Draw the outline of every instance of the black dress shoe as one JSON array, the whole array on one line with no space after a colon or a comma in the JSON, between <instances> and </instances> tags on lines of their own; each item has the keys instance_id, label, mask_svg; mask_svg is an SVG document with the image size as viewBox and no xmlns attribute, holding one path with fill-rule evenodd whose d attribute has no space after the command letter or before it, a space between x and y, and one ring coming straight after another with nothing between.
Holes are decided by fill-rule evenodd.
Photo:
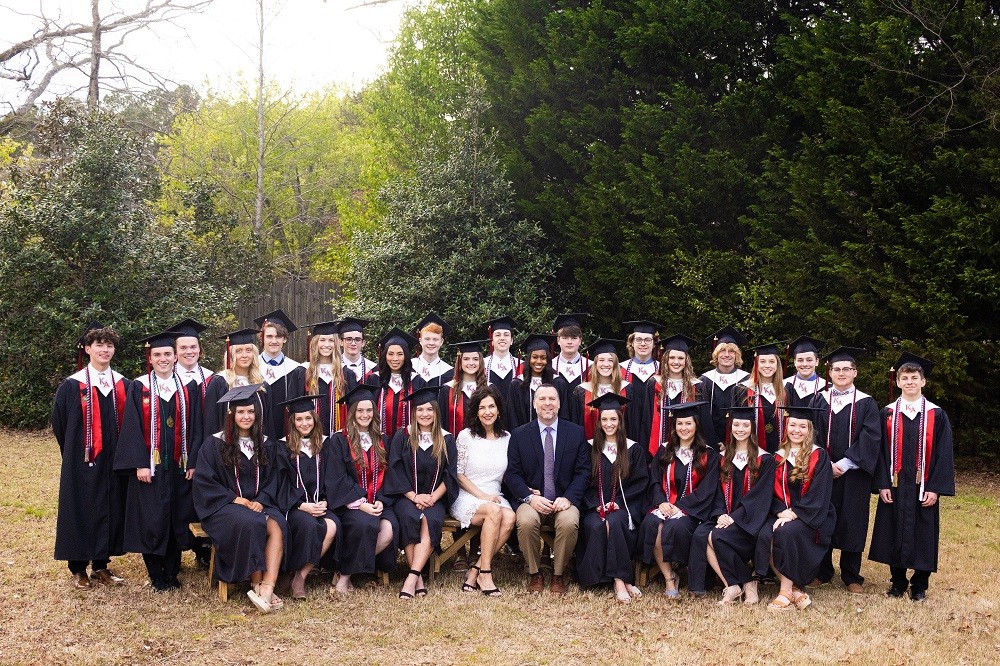
<instances>
[{"instance_id":1,"label":"black dress shoe","mask_svg":"<svg viewBox=\"0 0 1000 666\"><path fill-rule=\"evenodd\" d=\"M179 589L181 588L181 584L177 576L174 576L167 578L167 584L169 588Z\"/></svg>"},{"instance_id":2,"label":"black dress shoe","mask_svg":"<svg viewBox=\"0 0 1000 666\"><path fill-rule=\"evenodd\" d=\"M886 593L888 597L895 598L901 598L905 595L905 590L897 587L891 587Z\"/></svg>"},{"instance_id":3,"label":"black dress shoe","mask_svg":"<svg viewBox=\"0 0 1000 666\"><path fill-rule=\"evenodd\" d=\"M159 578L151 579L151 585L153 590L157 592L162 592L170 590L171 588L170 584L166 578Z\"/></svg>"},{"instance_id":4,"label":"black dress shoe","mask_svg":"<svg viewBox=\"0 0 1000 666\"><path fill-rule=\"evenodd\" d=\"M922 590L917 590L911 589L910 594L911 601L916 602L922 602L926 600L926 591Z\"/></svg>"}]
</instances>

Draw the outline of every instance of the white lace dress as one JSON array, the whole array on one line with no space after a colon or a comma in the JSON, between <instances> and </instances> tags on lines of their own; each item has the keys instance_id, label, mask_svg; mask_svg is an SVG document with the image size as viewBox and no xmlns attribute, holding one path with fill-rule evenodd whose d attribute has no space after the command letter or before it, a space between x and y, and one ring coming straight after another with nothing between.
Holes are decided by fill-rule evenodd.
<instances>
[{"instance_id":1,"label":"white lace dress","mask_svg":"<svg viewBox=\"0 0 1000 666\"><path fill-rule=\"evenodd\" d=\"M459 433L456 442L458 455L457 466L457 474L463 474L484 494L501 496L501 506L511 508L509 502L501 495L501 483L508 464L507 451L510 437L509 433L495 440L490 440L473 436L468 428ZM479 507L486 502L469 493L461 488L458 495L451 507L451 515L458 520L463 528L467 528Z\"/></svg>"}]
</instances>

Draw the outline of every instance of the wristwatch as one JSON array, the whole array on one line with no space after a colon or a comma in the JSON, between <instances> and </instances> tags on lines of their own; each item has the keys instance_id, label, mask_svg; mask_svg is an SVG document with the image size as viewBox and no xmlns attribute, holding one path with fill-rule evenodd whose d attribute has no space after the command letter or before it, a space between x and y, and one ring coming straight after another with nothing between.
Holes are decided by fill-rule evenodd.
<instances>
[{"instance_id":1,"label":"wristwatch","mask_svg":"<svg viewBox=\"0 0 1000 666\"><path fill-rule=\"evenodd\" d=\"M521 500L523 502L521 503L530 504L530 501L534 495L535 494L529 494Z\"/></svg>"}]
</instances>

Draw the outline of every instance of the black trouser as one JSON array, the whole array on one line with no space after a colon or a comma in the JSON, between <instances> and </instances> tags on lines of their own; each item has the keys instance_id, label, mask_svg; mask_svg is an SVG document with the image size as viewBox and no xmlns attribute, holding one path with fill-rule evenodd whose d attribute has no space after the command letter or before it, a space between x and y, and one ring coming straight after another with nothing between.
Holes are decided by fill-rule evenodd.
<instances>
[{"instance_id":1,"label":"black trouser","mask_svg":"<svg viewBox=\"0 0 1000 666\"><path fill-rule=\"evenodd\" d=\"M845 586L855 583L864 584L864 579L861 575L862 552L841 551L840 561L841 577ZM827 552L820 566L817 577L822 582L828 582L834 577L833 550L832 546Z\"/></svg>"},{"instance_id":2,"label":"black trouser","mask_svg":"<svg viewBox=\"0 0 1000 666\"><path fill-rule=\"evenodd\" d=\"M68 567L72 574L86 573L88 565L91 565L92 571L96 572L107 568L110 561L108 558L103 560L95 560L91 561L87 560L77 561L68 561Z\"/></svg>"},{"instance_id":3,"label":"black trouser","mask_svg":"<svg viewBox=\"0 0 1000 666\"><path fill-rule=\"evenodd\" d=\"M905 591L909 585L914 592L926 592L929 583L930 571L918 570L914 570L913 576L907 581L907 568L890 566L891 580L892 587L899 590Z\"/></svg>"},{"instance_id":4,"label":"black trouser","mask_svg":"<svg viewBox=\"0 0 1000 666\"><path fill-rule=\"evenodd\" d=\"M142 554L151 582L155 583L167 583L178 576L181 565L181 551L173 533L171 532L164 555L148 554Z\"/></svg>"}]
</instances>

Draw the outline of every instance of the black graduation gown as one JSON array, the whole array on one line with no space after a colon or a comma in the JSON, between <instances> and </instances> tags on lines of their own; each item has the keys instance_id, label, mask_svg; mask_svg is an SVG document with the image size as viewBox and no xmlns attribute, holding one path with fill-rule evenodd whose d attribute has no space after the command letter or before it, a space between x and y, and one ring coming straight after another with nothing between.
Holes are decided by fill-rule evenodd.
<instances>
[{"instance_id":1,"label":"black graduation gown","mask_svg":"<svg viewBox=\"0 0 1000 666\"><path fill-rule=\"evenodd\" d=\"M781 413L776 406L777 401L773 403L761 395L760 400L760 411L763 415L763 428L765 441L759 441L759 445L768 452L773 454L779 449L781 441L781 429L779 425L779 417ZM757 400L746 385L740 384L734 393L734 401L736 405L753 407L757 405ZM720 432L725 433L725 429ZM757 420L755 417L755 425ZM758 426L758 434L760 430Z\"/></svg>"},{"instance_id":2,"label":"black graduation gown","mask_svg":"<svg viewBox=\"0 0 1000 666\"><path fill-rule=\"evenodd\" d=\"M860 553L864 550L867 538L870 514L870 496L873 474L877 463L881 439L880 411L873 397L865 395L855 403L855 427L853 440L851 436L851 405L847 405L832 416L832 422L828 421L831 414L827 400L821 395L815 404L827 409L817 417L819 436L818 440L827 451L831 461L836 462L846 457L860 468L848 471L833 481L832 501L838 518L831 545L843 551ZM830 431L829 443L827 439L828 426Z\"/></svg>"},{"instance_id":3,"label":"black graduation gown","mask_svg":"<svg viewBox=\"0 0 1000 666\"><path fill-rule=\"evenodd\" d=\"M135 475L135 469L148 469L150 465L150 451L148 447L144 408L149 406L150 391L141 381L135 380L130 386L126 402L124 420L115 458L114 469L128 474L124 545L126 551L163 556L167 553L170 536L173 535L180 550L192 549L193 539L188 524L197 521L192 498L192 481L185 479L185 471L174 457L175 445L175 431L182 426L176 417L177 391L168 402L157 395L161 459L155 468L151 483L140 482ZM200 423L195 420L193 412L189 407L187 415L188 441L188 466L192 457L197 457L203 438ZM193 380L186 385L189 406L192 395L199 388ZM168 426L168 419L174 424Z\"/></svg>"},{"instance_id":4,"label":"black graduation gown","mask_svg":"<svg viewBox=\"0 0 1000 666\"><path fill-rule=\"evenodd\" d=\"M343 532L338 540L342 543L337 553L340 559L340 570L343 575L372 574L377 570L392 571L395 567L398 550L397 543L399 530L395 515L391 509L394 498L384 494L384 475L381 481L368 478L368 483L374 486L373 501L382 501L383 511L380 517L370 515L358 509L349 509L349 505L361 498L369 498L368 489L364 488L346 437L341 431L327 441L329 463L326 468L326 484L328 505L334 510L340 519ZM375 552L381 520L388 520L393 527L394 541L377 556ZM380 445L387 450L388 439L383 436Z\"/></svg>"},{"instance_id":5,"label":"black graduation gown","mask_svg":"<svg viewBox=\"0 0 1000 666\"><path fill-rule=\"evenodd\" d=\"M197 469L197 452L204 437L221 429L221 425L215 430L209 430L208 426L217 424L218 419L216 405L210 401L212 395L217 395L216 400L224 394L227 389L225 379L214 373L206 372L205 380L199 384L196 380L190 380L188 386L193 417L200 426L202 435L198 440L198 445L189 455L188 466ZM189 377L192 375L185 372L182 377ZM174 367L183 371L180 365ZM223 406L223 417L225 406Z\"/></svg>"},{"instance_id":6,"label":"black graduation gown","mask_svg":"<svg viewBox=\"0 0 1000 666\"><path fill-rule=\"evenodd\" d=\"M710 518L718 486L719 467L717 450L708 447L705 472L697 482L692 474L692 492L677 498L675 505L685 513L683 517L664 520L652 512L667 500L663 482L665 470L659 460L654 460L655 473L650 480L650 492L649 511L642 522L640 535L642 547L642 559L647 564L654 563L653 553L658 529L662 523L661 544L665 561L686 564L689 559L692 535L699 524ZM677 460L674 470L673 487L680 489L685 489L688 467Z\"/></svg>"},{"instance_id":7,"label":"black graduation gown","mask_svg":"<svg viewBox=\"0 0 1000 666\"><path fill-rule=\"evenodd\" d=\"M205 406L203 412L203 433L206 438L222 431L225 427L228 404L218 404L218 400L230 390L230 386L225 377L220 373L215 373L212 378L204 397ZM268 400L262 399L258 407L262 412L263 423L270 423L270 409Z\"/></svg>"},{"instance_id":8,"label":"black graduation gown","mask_svg":"<svg viewBox=\"0 0 1000 666\"><path fill-rule=\"evenodd\" d=\"M340 521L329 506L325 516L315 517L298 509L301 503L327 500L325 482L326 468L329 464L326 445L330 440L326 439L322 452L311 457L301 453L294 457L283 440L278 442L276 462L280 472L278 499L279 509L284 513L288 526L288 539L285 545L284 569L289 572L297 571L307 564L319 565L321 560L335 570L337 566L337 554L341 533ZM326 531L326 520L331 520L336 526L335 540L324 557L322 553L322 546Z\"/></svg>"},{"instance_id":9,"label":"black graduation gown","mask_svg":"<svg viewBox=\"0 0 1000 666\"><path fill-rule=\"evenodd\" d=\"M282 366L269 366L261 355L260 360L260 369L265 378L265 392L263 398L265 405L265 434L276 441L286 435L287 427L285 408L279 405L283 402L305 395L304 391L305 377L305 368L299 364L282 376L268 382L269 368L276 370ZM282 365L296 362L285 355Z\"/></svg>"},{"instance_id":10,"label":"black graduation gown","mask_svg":"<svg viewBox=\"0 0 1000 666\"><path fill-rule=\"evenodd\" d=\"M62 454L54 557L58 560L78 561L105 560L112 556L124 554L124 526L127 480L112 470L117 447L119 424L116 420L116 406L119 418L123 417L126 400L120 398L127 393L130 380L116 377L116 387L106 396L92 386L92 394L96 394L100 420L102 449L91 464L84 460L85 452L84 436L85 420L81 399L86 392L86 384L70 377L63 381L56 391L51 417L51 425Z\"/></svg>"},{"instance_id":11,"label":"black graduation gown","mask_svg":"<svg viewBox=\"0 0 1000 666\"><path fill-rule=\"evenodd\" d=\"M283 514L278 507L280 472L276 458L276 449L271 439L264 440L264 449L267 463L258 468L256 460L249 459L241 452L237 453L240 495L237 491L237 481L234 468L224 465L221 456L221 447L226 446L224 441L214 436L207 439L202 449L200 462L194 477L194 498L196 511L203 528L216 546L216 574L220 580L230 583L245 581L253 572L266 570L265 551L267 536L266 518L273 518L282 530L283 543L288 543L288 528ZM259 513L233 502L239 496L262 503L264 511ZM259 486L257 473L259 468Z\"/></svg>"},{"instance_id":12,"label":"black graduation gown","mask_svg":"<svg viewBox=\"0 0 1000 666\"><path fill-rule=\"evenodd\" d=\"M652 411L653 401L652 397L656 384L655 375L650 375L646 381L642 381L636 373L627 371L628 362L621 368L625 379L629 382L625 389L625 395L630 401L624 415L627 436L643 446L649 441L653 416Z\"/></svg>"},{"instance_id":13,"label":"black graduation gown","mask_svg":"<svg viewBox=\"0 0 1000 666\"><path fill-rule=\"evenodd\" d=\"M513 365L507 375L501 376L494 370L492 354L485 358L485 372L488 385L496 387L500 392L504 400L505 405L509 403L511 386L514 379L519 376L518 370L521 360L512 355L508 357L508 361Z\"/></svg>"},{"instance_id":14,"label":"black graduation gown","mask_svg":"<svg viewBox=\"0 0 1000 666\"><path fill-rule=\"evenodd\" d=\"M344 395L337 395L334 390L334 400L330 400L331 384L321 377L317 380L318 392L321 397L317 400L319 404L319 415L324 434L328 437L338 429L333 427L333 418L334 410L339 410L339 422L342 428L346 418L347 410L347 405L338 405L336 401ZM358 385L358 381L353 371L347 368L342 369L345 385L345 394L351 391ZM302 395L310 394L304 386Z\"/></svg>"},{"instance_id":15,"label":"black graduation gown","mask_svg":"<svg viewBox=\"0 0 1000 666\"><path fill-rule=\"evenodd\" d=\"M803 493L805 479L795 482L791 481L792 464L776 459L775 478L775 490L769 518L764 522L758 534L755 562L757 573L767 572L768 564L762 561L765 557L765 546L769 548L776 570L794 582L798 587L803 588L815 578L823 558L828 550L836 523L836 513L831 501L833 476L829 457L823 448L814 448L810 465L812 469L809 489ZM790 507L799 517L774 531L773 527L777 514ZM780 484L784 489L785 497L777 491Z\"/></svg>"},{"instance_id":16,"label":"black graduation gown","mask_svg":"<svg viewBox=\"0 0 1000 666\"><path fill-rule=\"evenodd\" d=\"M724 436L726 431L726 412L735 404L742 404L737 401L736 388L740 383L746 380L748 373L738 368L731 373L721 375L715 370L704 373L699 377L704 387L705 399L709 401L709 410L712 416L713 430L717 436ZM717 376L726 381L726 386L722 387L712 379Z\"/></svg>"},{"instance_id":17,"label":"black graduation gown","mask_svg":"<svg viewBox=\"0 0 1000 666\"><path fill-rule=\"evenodd\" d=\"M581 385L585 378L584 376L592 367L592 363L583 356L578 364L588 369L581 374L575 377L572 381L567 380L565 376L557 372L552 382L558 392L560 400L559 418L570 419L571 404L574 390ZM553 360L552 367L555 368L555 360Z\"/></svg>"},{"instance_id":18,"label":"black graduation gown","mask_svg":"<svg viewBox=\"0 0 1000 666\"><path fill-rule=\"evenodd\" d=\"M439 550L444 518L458 493L457 472L457 450L454 436L445 433L446 456L439 468L431 453L431 448L424 450L418 447L415 454L416 464L417 490L419 494L430 493L443 482L447 492L433 506L422 511L417 509L413 502L405 497L405 493L414 490L414 455L406 430L399 430L391 441L389 449L389 466L385 476L384 492L393 498L392 509L396 516L399 529L398 544L402 547L420 542L421 515L426 518L431 541L434 548Z\"/></svg>"},{"instance_id":19,"label":"black graduation gown","mask_svg":"<svg viewBox=\"0 0 1000 666\"><path fill-rule=\"evenodd\" d=\"M940 532L940 501L929 507L920 506L919 485L916 481L919 431L919 417L912 420L904 416L901 420L903 428L903 446L898 487L894 487L889 446L891 435L888 425L883 425L883 435L874 481L874 490L892 489L893 503L887 504L878 499L869 559L896 567L933 572L937 570ZM934 423L932 445L924 491L946 496L955 496L955 480L952 430L946 411L936 406L928 411L933 413ZM882 410L882 424L886 423L893 409L891 405Z\"/></svg>"},{"instance_id":20,"label":"black graduation gown","mask_svg":"<svg viewBox=\"0 0 1000 666\"><path fill-rule=\"evenodd\" d=\"M566 419L584 428L585 437L589 440L595 436L595 432L600 426L599 410L587 405L595 398L589 389L589 383L579 385L574 388L571 395L569 412ZM626 414L631 405L627 405L623 413L623 419L628 418ZM623 386L621 393L624 397L627 386Z\"/></svg>"},{"instance_id":21,"label":"black graduation gown","mask_svg":"<svg viewBox=\"0 0 1000 666\"><path fill-rule=\"evenodd\" d=\"M750 580L751 572L747 564L753 555L758 533L769 514L773 498L775 466L774 458L769 454L758 455L758 476L744 495L748 466L741 469L733 466L732 481L723 485L721 474L722 455L720 457L720 481L712 518L696 528L689 563L689 587L695 591L704 591L706 587L696 588L695 584L702 581L707 573L707 553L708 539L711 534L717 558L728 583L741 585ZM726 528L715 527L718 516L729 514L735 523ZM727 493L731 499L727 506Z\"/></svg>"},{"instance_id":22,"label":"black graduation gown","mask_svg":"<svg viewBox=\"0 0 1000 666\"><path fill-rule=\"evenodd\" d=\"M401 428L405 430L409 423L406 419L411 410L404 397L426 385L420 375L413 375L409 387L404 386L400 391L396 392L387 387L383 390L386 397L384 407L381 403L383 394L380 375L377 371L369 374L366 383L375 389L375 407L382 431L391 441L397 430Z\"/></svg>"},{"instance_id":23,"label":"black graduation gown","mask_svg":"<svg viewBox=\"0 0 1000 666\"><path fill-rule=\"evenodd\" d=\"M606 523L597 512L602 503L598 486L592 481L583 498L583 512L576 549L576 575L578 583L584 587L612 581L617 578L632 584L634 575L633 556L638 538L638 529L644 515L649 479L646 455L639 444L631 441L628 449L629 461L629 474L620 486L614 489L613 499L621 508L606 515ZM602 484L605 502L612 501L612 482L613 464L603 453L600 458Z\"/></svg>"},{"instance_id":24,"label":"black graduation gown","mask_svg":"<svg viewBox=\"0 0 1000 666\"><path fill-rule=\"evenodd\" d=\"M663 391L662 386L654 381L654 385L650 392L648 407L651 415L650 433L649 438L646 442L647 450L652 458L661 446L668 439L671 426L669 415L665 423L662 415ZM694 387L694 400L683 400L680 392L672 399L668 396L666 400L667 407L685 402L706 401L698 410L698 421L701 427L703 436L710 447L718 450L718 440L715 433L711 411L705 397L706 385L700 380Z\"/></svg>"}]
</instances>

